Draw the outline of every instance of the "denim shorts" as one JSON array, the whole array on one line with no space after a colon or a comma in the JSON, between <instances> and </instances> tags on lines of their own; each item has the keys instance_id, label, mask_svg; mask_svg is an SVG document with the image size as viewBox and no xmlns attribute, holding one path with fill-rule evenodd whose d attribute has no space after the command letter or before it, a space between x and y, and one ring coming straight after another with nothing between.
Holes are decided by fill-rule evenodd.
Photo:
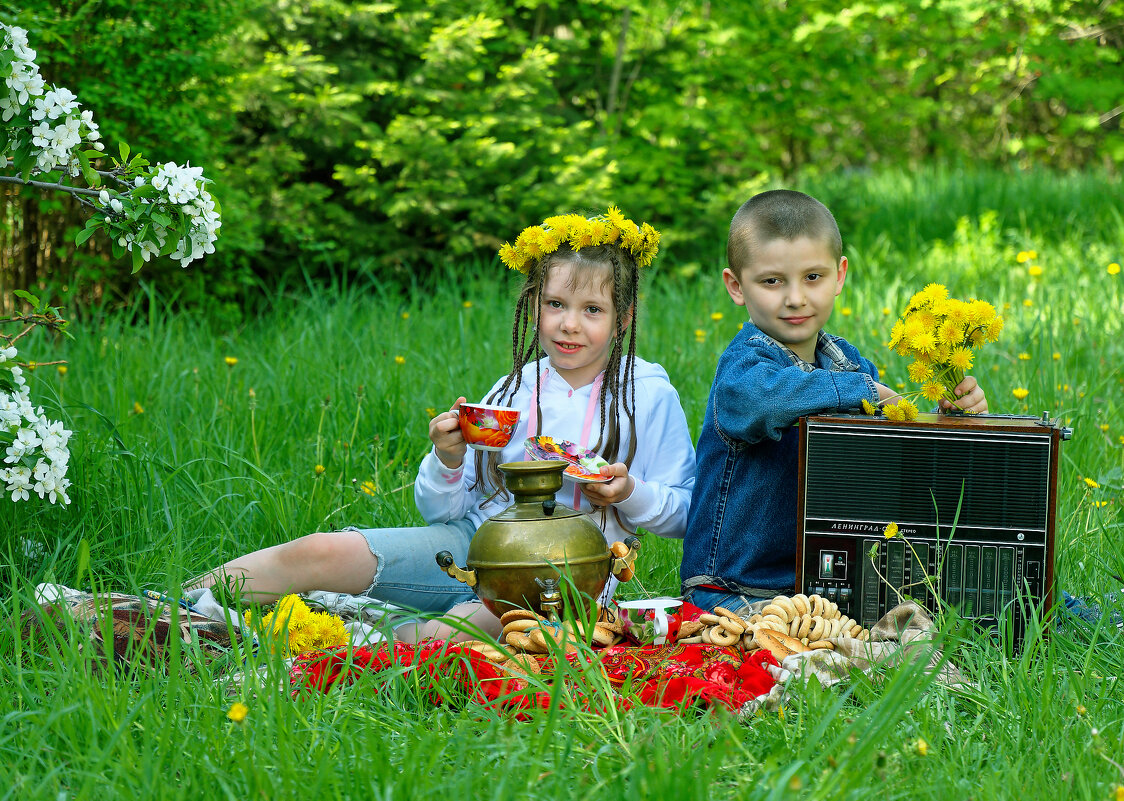
<instances>
[{"instance_id":1,"label":"denim shorts","mask_svg":"<svg viewBox=\"0 0 1124 801\"><path fill-rule=\"evenodd\" d=\"M446 549L452 554L457 565L465 567L469 543L476 529L470 520L462 520L419 527L364 529L352 527L344 529L362 534L379 565L370 587L362 595L399 606L424 612L444 612L459 603L475 599L475 595L465 584L450 577L436 564L435 554Z\"/></svg>"},{"instance_id":2,"label":"denim shorts","mask_svg":"<svg viewBox=\"0 0 1124 801\"><path fill-rule=\"evenodd\" d=\"M759 603L772 598L756 597L752 595L710 590L699 588L695 588L686 595L685 599L692 604L709 612L719 605L732 612L740 614L742 609L748 610L751 604Z\"/></svg>"}]
</instances>

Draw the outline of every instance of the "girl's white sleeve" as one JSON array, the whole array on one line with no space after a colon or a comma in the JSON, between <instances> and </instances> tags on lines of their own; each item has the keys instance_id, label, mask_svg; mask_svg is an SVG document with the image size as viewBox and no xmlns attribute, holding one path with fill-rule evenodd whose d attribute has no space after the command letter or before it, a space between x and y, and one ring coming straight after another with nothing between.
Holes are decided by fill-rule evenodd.
<instances>
[{"instance_id":1,"label":"girl's white sleeve","mask_svg":"<svg viewBox=\"0 0 1124 801\"><path fill-rule=\"evenodd\" d=\"M452 522L467 517L471 504L470 494L465 489L474 482L474 464L471 451L466 454L461 466L453 469L447 468L436 455L432 448L422 461L414 487L415 505L428 524Z\"/></svg>"},{"instance_id":2,"label":"girl's white sleeve","mask_svg":"<svg viewBox=\"0 0 1124 801\"><path fill-rule=\"evenodd\" d=\"M693 443L678 394L669 382L658 382L647 414L637 419L637 450L630 473L637 483L630 497L615 504L615 509L629 528L641 527L658 536L681 539L685 532L696 467Z\"/></svg>"}]
</instances>

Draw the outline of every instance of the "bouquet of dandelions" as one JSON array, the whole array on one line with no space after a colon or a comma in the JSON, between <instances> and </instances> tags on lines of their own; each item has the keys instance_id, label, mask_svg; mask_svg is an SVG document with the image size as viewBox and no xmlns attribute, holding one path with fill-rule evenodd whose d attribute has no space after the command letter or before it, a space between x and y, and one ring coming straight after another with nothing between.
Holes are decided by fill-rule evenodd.
<instances>
[{"instance_id":1,"label":"bouquet of dandelions","mask_svg":"<svg viewBox=\"0 0 1124 801\"><path fill-rule=\"evenodd\" d=\"M955 389L974 364L974 350L986 342L996 342L1003 328L1003 321L992 304L981 300L971 299L966 301L948 297L948 289L941 284L930 284L911 298L904 314L893 326L888 346L900 355L914 358L908 369L909 379L922 385L920 390L909 394L935 403L943 398L957 404ZM896 403L885 404L880 408L887 418L894 420L914 420L918 413L917 406L904 394ZM875 414L879 410L864 400L863 407L868 414Z\"/></svg>"},{"instance_id":2,"label":"bouquet of dandelions","mask_svg":"<svg viewBox=\"0 0 1124 801\"><path fill-rule=\"evenodd\" d=\"M313 612L298 594L283 596L275 605L272 611L260 618L251 611L244 612L244 620L249 627L266 635L269 641L271 652L275 653L280 649L285 655L295 656L311 651L340 647L349 644L350 636L341 618L326 612Z\"/></svg>"},{"instance_id":3,"label":"bouquet of dandelions","mask_svg":"<svg viewBox=\"0 0 1124 801\"><path fill-rule=\"evenodd\" d=\"M14 362L18 351L11 345L0 348L0 451L4 455L0 467L0 478L13 501L28 500L32 491L53 504L60 501L65 505L71 502L66 492L71 483L66 477L69 457L68 442L72 432L64 428L62 423L45 418L43 409L32 404L22 368Z\"/></svg>"}]
</instances>

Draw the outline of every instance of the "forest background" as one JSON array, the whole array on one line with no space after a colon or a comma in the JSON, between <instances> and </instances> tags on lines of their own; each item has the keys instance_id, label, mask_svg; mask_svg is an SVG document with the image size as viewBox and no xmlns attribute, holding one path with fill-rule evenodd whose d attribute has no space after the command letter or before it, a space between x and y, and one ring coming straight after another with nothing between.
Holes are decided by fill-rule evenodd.
<instances>
[{"instance_id":1,"label":"forest background","mask_svg":"<svg viewBox=\"0 0 1124 801\"><path fill-rule=\"evenodd\" d=\"M850 191L876 169L914 170L924 164L1099 170L1113 183L1124 158L1120 121L1124 103L1124 5L1084 0L892 0L876 3L620 0L484 0L471 4L425 0L378 2L255 0L26 0L0 6L0 20L26 28L47 82L68 87L95 113L106 142L124 141L154 159L203 166L224 209L221 240L204 267L184 271L168 260L148 265L143 275L168 295L228 323L239 323L262 293L297 272L315 277L350 268L405 287L432 280L434 265L491 258L502 239L551 213L616 205L664 230L664 261L688 276L719 255L729 215L753 190L835 176L822 198L856 239L880 225L880 210ZM0 296L9 303L11 289L36 287L72 309L92 300L126 298L138 285L99 237L74 247L85 216L72 200L5 185L0 242ZM933 208L920 215L922 240L951 236L960 210ZM1050 214L1049 198L1026 198L1027 215Z\"/></svg>"}]
</instances>

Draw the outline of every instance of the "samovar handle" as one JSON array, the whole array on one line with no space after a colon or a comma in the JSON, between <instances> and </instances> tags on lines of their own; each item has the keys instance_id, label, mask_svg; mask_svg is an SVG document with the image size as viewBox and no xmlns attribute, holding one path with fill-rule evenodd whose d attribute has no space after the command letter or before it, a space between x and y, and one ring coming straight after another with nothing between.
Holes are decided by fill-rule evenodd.
<instances>
[{"instance_id":1,"label":"samovar handle","mask_svg":"<svg viewBox=\"0 0 1124 801\"><path fill-rule=\"evenodd\" d=\"M477 584L477 577L475 569L462 569L455 564L455 560L450 551L444 550L436 554L435 558L438 565L447 575L465 584L470 588L475 588Z\"/></svg>"},{"instance_id":2,"label":"samovar handle","mask_svg":"<svg viewBox=\"0 0 1124 801\"><path fill-rule=\"evenodd\" d=\"M628 581L633 577L635 572L633 566L640 549L640 539L633 535L625 536L623 541L614 542L610 549L614 557L611 562L610 570L612 575L616 577L622 582Z\"/></svg>"}]
</instances>

